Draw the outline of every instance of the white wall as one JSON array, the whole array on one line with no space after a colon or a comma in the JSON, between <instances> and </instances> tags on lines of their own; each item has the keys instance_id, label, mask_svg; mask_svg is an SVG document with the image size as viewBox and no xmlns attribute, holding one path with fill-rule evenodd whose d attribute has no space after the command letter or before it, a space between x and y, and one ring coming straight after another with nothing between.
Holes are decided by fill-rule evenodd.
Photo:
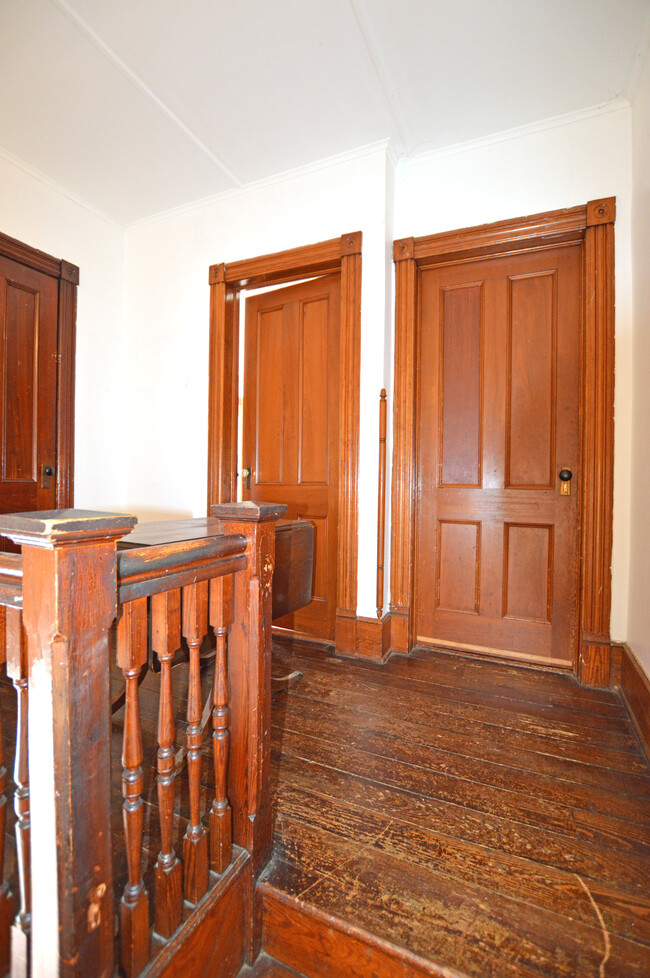
<instances>
[{"instance_id":1,"label":"white wall","mask_svg":"<svg viewBox=\"0 0 650 978\"><path fill-rule=\"evenodd\" d=\"M650 344L650 55L646 60L633 106L632 144L633 162L633 216L632 221L634 329L632 389L632 422L631 537L629 607L627 639L650 676Z\"/></svg>"},{"instance_id":2,"label":"white wall","mask_svg":"<svg viewBox=\"0 0 650 978\"><path fill-rule=\"evenodd\" d=\"M122 328L123 320L123 230L66 196L37 176L27 172L4 157L0 157L0 231L54 256L68 260L80 267L77 325L76 416L75 503L78 507L123 511L123 464L120 460L126 420L121 408L122 368L124 362Z\"/></svg>"},{"instance_id":3,"label":"white wall","mask_svg":"<svg viewBox=\"0 0 650 978\"><path fill-rule=\"evenodd\" d=\"M650 472L650 453L647 439L650 295L646 271L648 267L650 84L647 66L634 110L636 303L637 315L633 369L631 298L631 111L623 109L548 129L392 164L383 145L371 147L356 156L253 187L123 231L4 158L0 158L0 230L41 249L81 265L78 322L76 501L79 506L136 512L142 520L206 512L208 363L209 265L302 245L359 229L363 231L360 517L359 614L375 616L375 590L378 396L381 386L389 386L389 425L391 410L393 280L390 243L394 237L425 234L582 203L602 196L617 196L616 439L612 635L627 638L628 582L630 587L630 642L650 664L645 596L650 538L644 491ZM634 507L635 536L630 553L630 502ZM634 423L634 484L631 479L632 419Z\"/></svg>"},{"instance_id":4,"label":"white wall","mask_svg":"<svg viewBox=\"0 0 650 978\"><path fill-rule=\"evenodd\" d=\"M616 246L616 394L614 532L611 631L618 640L627 635L627 605L629 576L631 420L632 336L630 226L631 202L630 110L626 108L552 128L430 155L398 166L395 211L395 237L422 235L583 204L591 199L617 196ZM642 427L636 438L645 438ZM650 458L646 451L646 463L650 468ZM648 255L646 238L646 268Z\"/></svg>"},{"instance_id":5,"label":"white wall","mask_svg":"<svg viewBox=\"0 0 650 978\"><path fill-rule=\"evenodd\" d=\"M208 361L209 309L208 267L214 263L248 258L361 230L363 234L361 374L361 415L359 547L360 559L358 608L361 614L375 615L378 399L389 357L385 348L386 240L385 208L388 159L383 145L349 159L266 183L127 230L126 240L126 284L127 336L124 352L129 371L126 411L129 421L125 469L127 506L146 519L205 514L207 482Z\"/></svg>"}]
</instances>

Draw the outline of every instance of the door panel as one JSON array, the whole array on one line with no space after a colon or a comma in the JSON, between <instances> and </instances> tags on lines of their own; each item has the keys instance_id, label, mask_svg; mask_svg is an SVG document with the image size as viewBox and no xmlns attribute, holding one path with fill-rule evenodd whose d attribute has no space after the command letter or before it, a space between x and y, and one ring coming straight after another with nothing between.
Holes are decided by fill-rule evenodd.
<instances>
[{"instance_id":1,"label":"door panel","mask_svg":"<svg viewBox=\"0 0 650 978\"><path fill-rule=\"evenodd\" d=\"M54 467L56 463L56 436L58 280L5 258L0 258L0 403L2 407L0 426L0 512L9 512L54 509L56 504L56 479L51 476L49 489L42 486L41 471L43 463Z\"/></svg>"},{"instance_id":2,"label":"door panel","mask_svg":"<svg viewBox=\"0 0 650 978\"><path fill-rule=\"evenodd\" d=\"M489 650L564 664L572 661L576 634L577 573L577 486L579 451L580 245L423 269L420 282L419 479L419 514L416 544L416 624L418 640L457 647ZM566 466L574 470L570 496L560 495L559 469Z\"/></svg>"},{"instance_id":3,"label":"door panel","mask_svg":"<svg viewBox=\"0 0 650 978\"><path fill-rule=\"evenodd\" d=\"M338 513L339 339L340 276L328 276L246 299L244 373L243 464L252 468L251 489L243 493L245 499L286 503L288 517L310 519L314 526L314 563L311 604L275 624L321 638L333 639L336 605L337 517Z\"/></svg>"}]
</instances>

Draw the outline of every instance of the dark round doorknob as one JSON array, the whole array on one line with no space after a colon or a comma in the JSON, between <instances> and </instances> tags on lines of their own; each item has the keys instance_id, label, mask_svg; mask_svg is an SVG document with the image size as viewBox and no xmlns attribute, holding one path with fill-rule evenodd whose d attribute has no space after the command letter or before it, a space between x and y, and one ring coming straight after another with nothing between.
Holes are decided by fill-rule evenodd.
<instances>
[{"instance_id":1,"label":"dark round doorknob","mask_svg":"<svg viewBox=\"0 0 650 978\"><path fill-rule=\"evenodd\" d=\"M572 476L572 470L568 468L562 468L559 473L559 479L563 482L567 482L571 480Z\"/></svg>"}]
</instances>

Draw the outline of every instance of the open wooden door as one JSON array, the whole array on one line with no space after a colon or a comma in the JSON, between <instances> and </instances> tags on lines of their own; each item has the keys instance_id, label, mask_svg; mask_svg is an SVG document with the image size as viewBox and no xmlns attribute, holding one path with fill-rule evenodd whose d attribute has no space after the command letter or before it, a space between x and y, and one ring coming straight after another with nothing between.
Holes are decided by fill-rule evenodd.
<instances>
[{"instance_id":1,"label":"open wooden door","mask_svg":"<svg viewBox=\"0 0 650 978\"><path fill-rule=\"evenodd\" d=\"M310 605L274 623L318 638L334 640L337 590L337 543L339 452L339 343L340 275L330 275L251 297L246 299L244 370L243 469L251 472L244 480L243 498L258 501L287 503L287 517L309 519L314 525L314 564Z\"/></svg>"},{"instance_id":2,"label":"open wooden door","mask_svg":"<svg viewBox=\"0 0 650 978\"><path fill-rule=\"evenodd\" d=\"M73 504L74 341L78 269L66 262L61 262L0 234L0 512L34 511L68 507Z\"/></svg>"}]
</instances>

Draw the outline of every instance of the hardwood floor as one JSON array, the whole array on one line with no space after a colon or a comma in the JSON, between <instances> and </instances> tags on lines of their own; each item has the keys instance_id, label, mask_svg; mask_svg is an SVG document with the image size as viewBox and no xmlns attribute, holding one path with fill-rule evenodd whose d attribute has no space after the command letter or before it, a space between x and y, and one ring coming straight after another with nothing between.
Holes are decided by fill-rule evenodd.
<instances>
[{"instance_id":1,"label":"hardwood floor","mask_svg":"<svg viewBox=\"0 0 650 978\"><path fill-rule=\"evenodd\" d=\"M274 854L259 889L265 903L264 946L268 956L240 974L265 978L289 978L296 973L323 978L370 975L382 978L421 976L592 976L650 976L650 769L617 692L583 689L571 676L419 649L410 658L394 657L384 666L333 657L325 648L275 643L274 666L278 674L299 670L304 678L273 697ZM150 674L141 688L145 759L145 877L149 891L159 843L154 769L158 679ZM121 710L114 719L114 826L121 825ZM5 746L11 763L15 714L13 692L2 683ZM183 743L186 669L174 669L178 744ZM125 875L124 843L115 832L116 892L119 898ZM16 888L11 796L7 829L7 870ZM178 833L185 831L187 788L180 780L176 811ZM212 767L206 756L204 767L204 807L212 789Z\"/></svg>"},{"instance_id":2,"label":"hardwood floor","mask_svg":"<svg viewBox=\"0 0 650 978\"><path fill-rule=\"evenodd\" d=\"M277 647L275 659L282 670L300 669L304 678L287 692L275 696L273 714L273 766L275 813L275 858L263 876L275 911L284 898L402 950L411 965L385 974L434 974L426 965L447 967L460 975L650 976L650 771L617 692L583 689L571 676L419 649L411 658L393 658L385 667L344 660L296 644L293 650ZM267 952L311 975L337 975L336 964L324 954L321 965L306 937L293 942L289 927L279 936L270 922L264 935Z\"/></svg>"}]
</instances>

